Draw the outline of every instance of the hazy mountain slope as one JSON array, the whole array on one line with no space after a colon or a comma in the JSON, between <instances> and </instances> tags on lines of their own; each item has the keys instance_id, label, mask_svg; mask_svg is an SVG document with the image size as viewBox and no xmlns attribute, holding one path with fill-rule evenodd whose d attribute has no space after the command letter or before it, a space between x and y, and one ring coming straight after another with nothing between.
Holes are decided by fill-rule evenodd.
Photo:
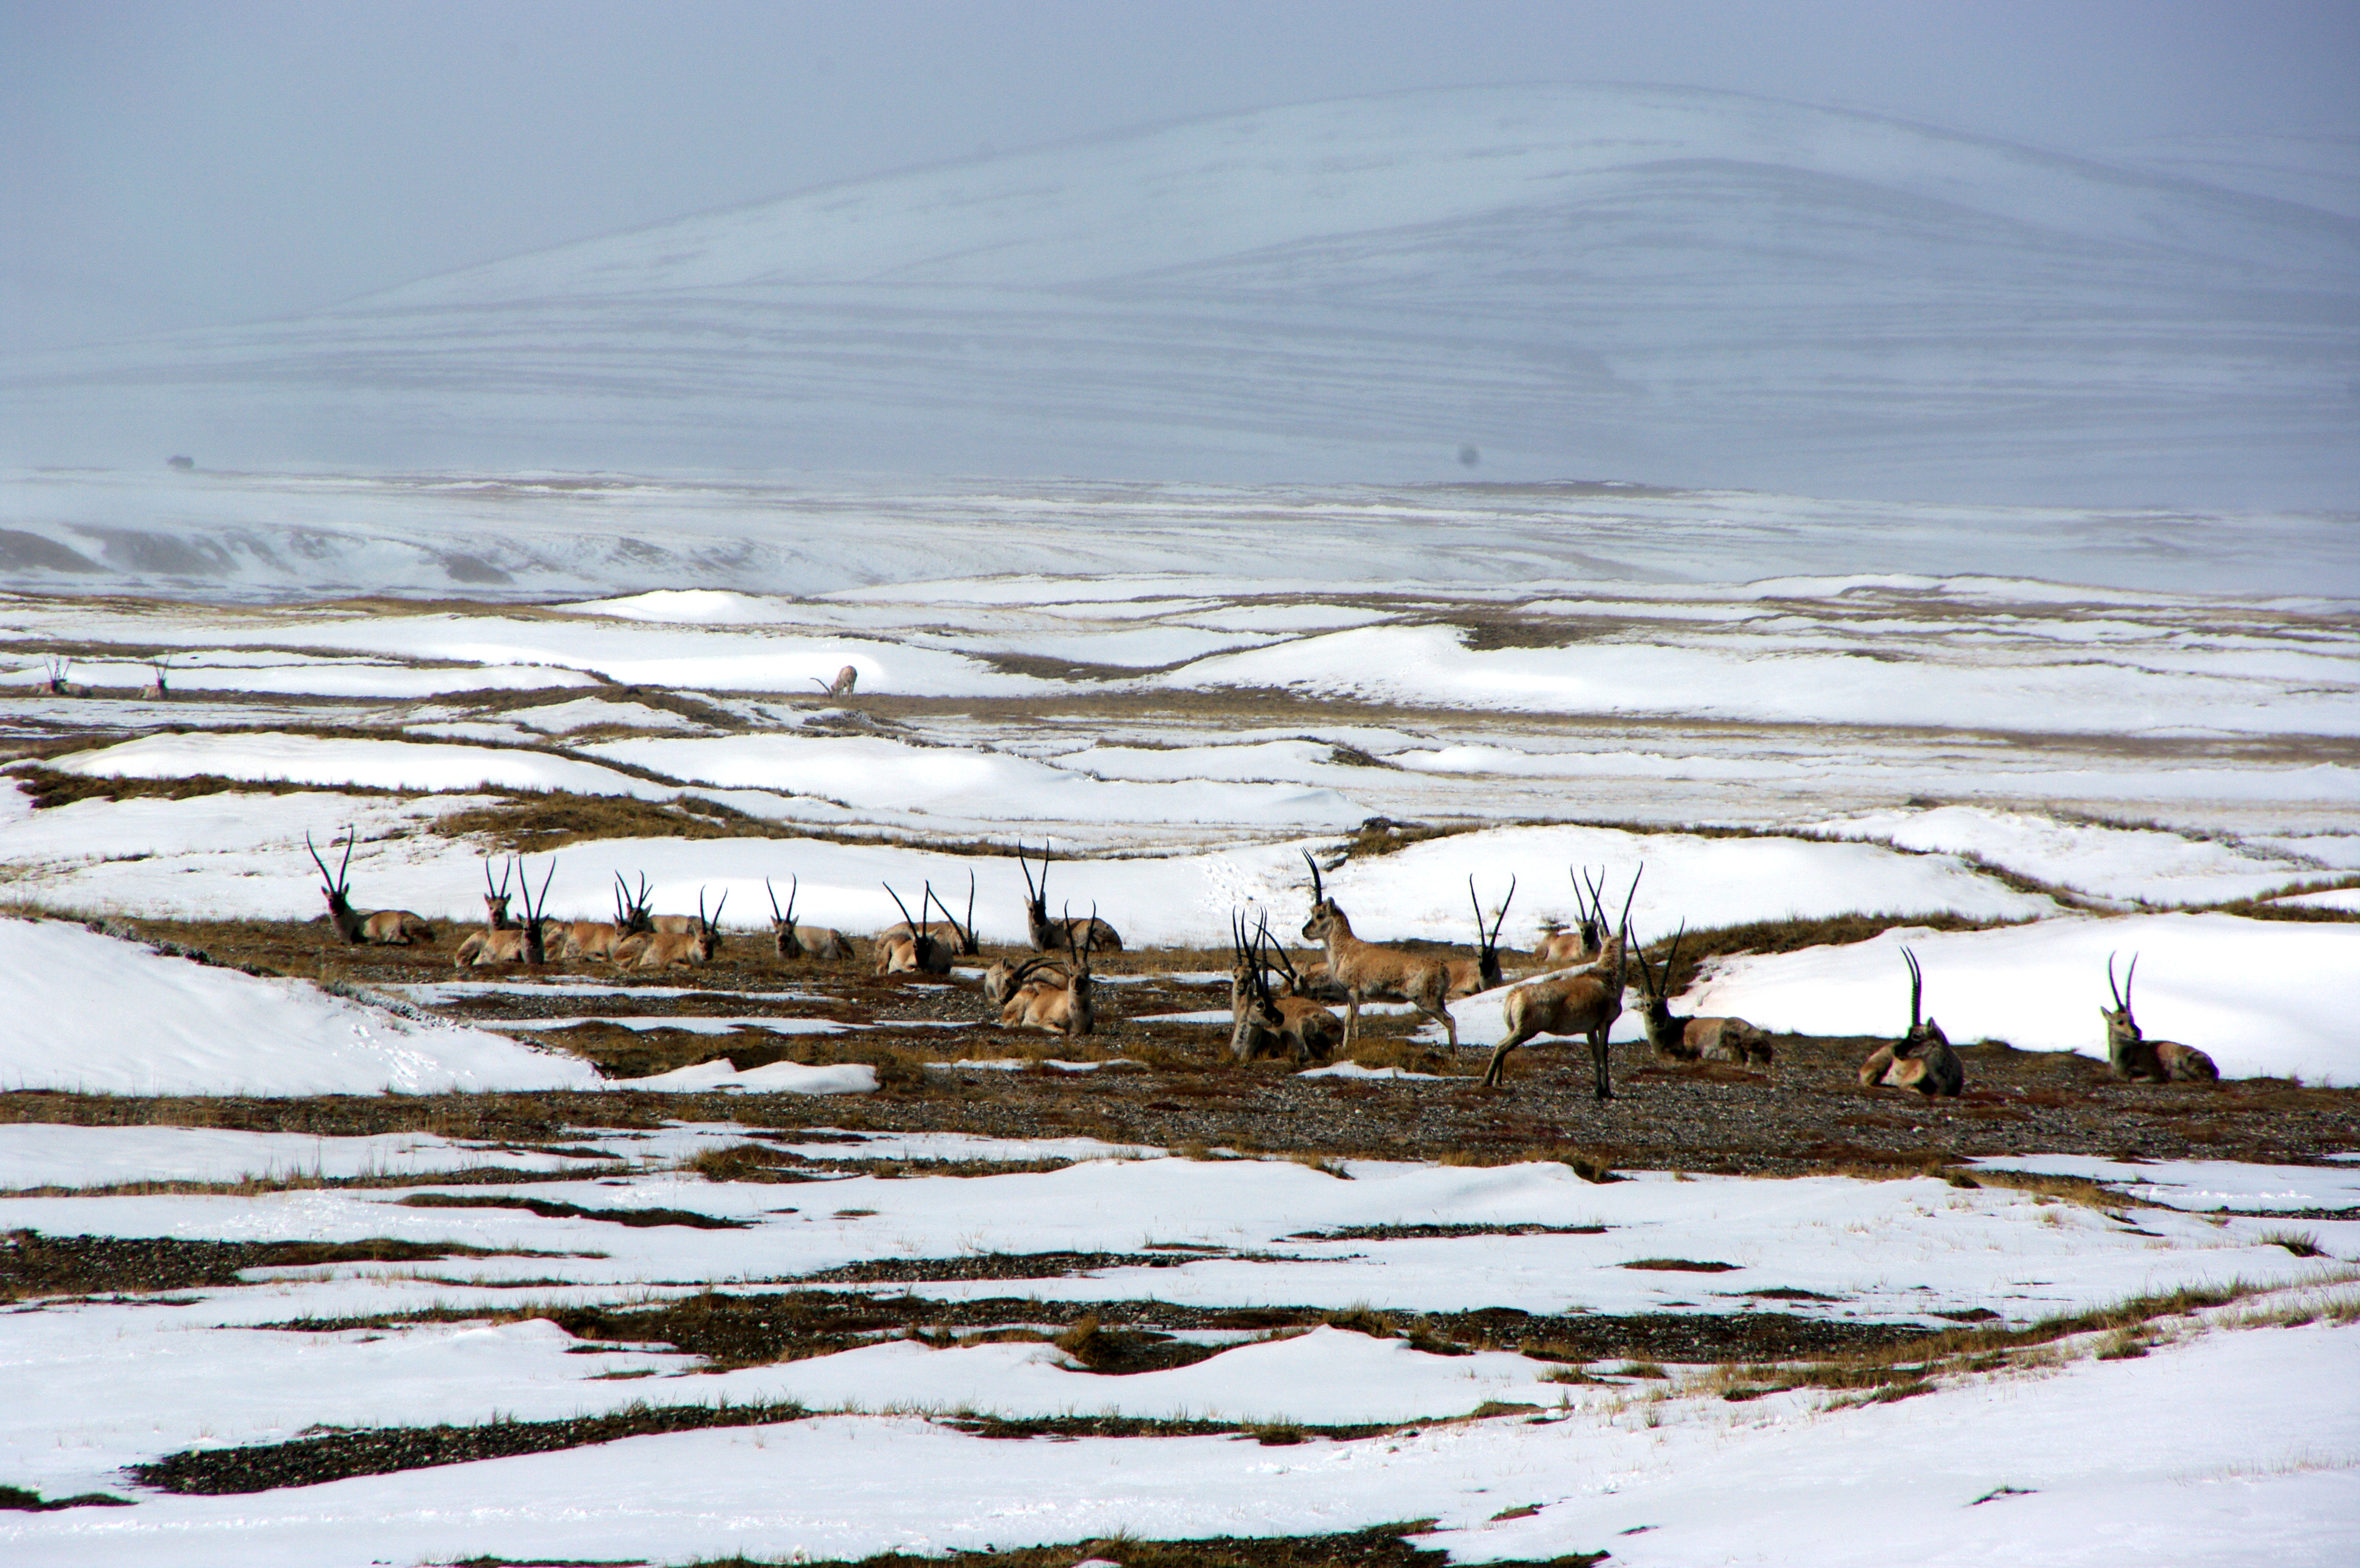
<instances>
[{"instance_id":1,"label":"hazy mountain slope","mask_svg":"<svg viewBox=\"0 0 2360 1568\"><path fill-rule=\"evenodd\" d=\"M542 253L426 281L302 321L16 363L0 388L16 459L156 460L167 447L228 463L316 462L746 466L1220 478L1440 478L1472 444L1489 477L1594 475L1843 494L2094 501L2339 504L2353 493L2360 341L2360 222L2324 210L1863 116L1678 89L1528 88L1425 93L1273 110L869 180Z\"/></svg>"}]
</instances>

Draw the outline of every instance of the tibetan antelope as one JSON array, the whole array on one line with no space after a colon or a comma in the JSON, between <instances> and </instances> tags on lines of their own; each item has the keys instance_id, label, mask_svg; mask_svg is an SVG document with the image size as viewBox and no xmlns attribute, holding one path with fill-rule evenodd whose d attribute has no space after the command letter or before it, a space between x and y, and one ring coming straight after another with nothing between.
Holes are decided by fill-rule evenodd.
<instances>
[{"instance_id":1,"label":"tibetan antelope","mask_svg":"<svg viewBox=\"0 0 2360 1568\"><path fill-rule=\"evenodd\" d=\"M650 930L646 877L640 877L639 892L635 898L619 873L616 873L616 918L612 922L585 920L564 922L558 928L563 933L562 956L567 960L586 959L611 959L617 945L628 937Z\"/></svg>"},{"instance_id":2,"label":"tibetan antelope","mask_svg":"<svg viewBox=\"0 0 2360 1568\"><path fill-rule=\"evenodd\" d=\"M1469 879L1470 900L1477 918L1479 953L1474 959L1446 959L1450 982L1448 995L1452 1000L1498 987L1503 981L1498 953L1499 935L1515 890L1516 879L1512 876L1511 887L1488 931L1471 875Z\"/></svg>"},{"instance_id":3,"label":"tibetan antelope","mask_svg":"<svg viewBox=\"0 0 2360 1568\"><path fill-rule=\"evenodd\" d=\"M51 696L71 696L72 692L68 679L71 667L71 659L52 657L47 659L45 690Z\"/></svg>"},{"instance_id":4,"label":"tibetan antelope","mask_svg":"<svg viewBox=\"0 0 2360 1568\"><path fill-rule=\"evenodd\" d=\"M2203 1051L2171 1041L2147 1040L2133 1017L2131 999L2137 959L2136 953L2119 990L2115 989L2113 954L2109 955L2107 971L2110 991L2114 993L2114 1009L2101 1009L2106 1030L2109 1066L2114 1078L2134 1082L2218 1082L2220 1073L2213 1060Z\"/></svg>"},{"instance_id":5,"label":"tibetan antelope","mask_svg":"<svg viewBox=\"0 0 2360 1568\"><path fill-rule=\"evenodd\" d=\"M1307 851L1303 855L1312 873L1314 899L1309 917L1301 929L1302 939L1321 944L1327 952L1328 975L1344 988L1347 1003L1342 1048L1348 1051L1359 1036L1359 1013L1362 1001L1371 999L1406 1000L1420 1012L1444 1025L1451 1049L1458 1046L1456 1022L1445 1005L1449 985L1448 971L1444 959L1409 953L1360 940L1354 934L1346 913L1326 894L1319 868Z\"/></svg>"},{"instance_id":6,"label":"tibetan antelope","mask_svg":"<svg viewBox=\"0 0 2360 1568\"><path fill-rule=\"evenodd\" d=\"M781 913L768 877L764 885L773 910L773 930L776 951L781 958L797 957L825 960L849 960L858 956L851 942L837 931L803 924L799 926L794 918L795 897L799 889L799 876L791 880L791 894L785 911Z\"/></svg>"},{"instance_id":7,"label":"tibetan antelope","mask_svg":"<svg viewBox=\"0 0 2360 1568\"><path fill-rule=\"evenodd\" d=\"M1922 972L1914 953L1905 947L1901 950L1910 974L1912 1022L1908 1032L1900 1040L1879 1049L1864 1062L1858 1073L1862 1087L1887 1086L1914 1089L1925 1095L1958 1096L1964 1085L1963 1065L1936 1021L1929 1015L1921 1021Z\"/></svg>"},{"instance_id":8,"label":"tibetan antelope","mask_svg":"<svg viewBox=\"0 0 2360 1568\"><path fill-rule=\"evenodd\" d=\"M885 884L888 892L902 913L902 924L880 934L873 943L876 963L873 973L881 975L903 973L950 974L956 954L955 943L935 934L927 923L912 919L897 893ZM934 901L930 882L926 883L921 909L927 909Z\"/></svg>"},{"instance_id":9,"label":"tibetan antelope","mask_svg":"<svg viewBox=\"0 0 2360 1568\"><path fill-rule=\"evenodd\" d=\"M1545 917L1540 923L1541 938L1535 953L1543 969L1557 969L1584 963L1595 963L1602 954L1602 911L1599 908L1603 885L1590 885L1586 870L1577 885L1577 893L1586 892L1577 931L1568 931L1554 917ZM1568 866L1568 879L1575 879L1574 868Z\"/></svg>"},{"instance_id":10,"label":"tibetan antelope","mask_svg":"<svg viewBox=\"0 0 2360 1568\"><path fill-rule=\"evenodd\" d=\"M1094 915L1088 918L1087 930L1076 931L1072 916L1052 920L1046 910L1045 898L1051 848L1045 838L1041 877L1035 887L1020 841L1018 847L1019 866L1025 878L1028 892L1027 917L1028 940L1033 952L1051 953L1080 943L1097 951L1122 952L1122 939L1111 925Z\"/></svg>"},{"instance_id":11,"label":"tibetan antelope","mask_svg":"<svg viewBox=\"0 0 2360 1568\"><path fill-rule=\"evenodd\" d=\"M858 680L858 670L854 666L847 665L839 670L832 683L814 676L814 684L820 687L825 694L834 697L844 697L852 694Z\"/></svg>"},{"instance_id":12,"label":"tibetan antelope","mask_svg":"<svg viewBox=\"0 0 2360 1568\"><path fill-rule=\"evenodd\" d=\"M172 660L168 658L150 661L150 667L154 677L152 684L147 689L147 695L158 701L168 700L169 696L168 679Z\"/></svg>"},{"instance_id":13,"label":"tibetan antelope","mask_svg":"<svg viewBox=\"0 0 2360 1568\"><path fill-rule=\"evenodd\" d=\"M617 968L654 969L707 964L722 944L717 923L727 898L726 891L709 917L704 909L704 889L699 887L697 926L690 931L654 931L625 938L613 951Z\"/></svg>"},{"instance_id":14,"label":"tibetan antelope","mask_svg":"<svg viewBox=\"0 0 2360 1568\"><path fill-rule=\"evenodd\" d=\"M364 914L350 907L346 877L355 835L348 829L344 854L338 871L331 876L306 832L306 847L322 875L332 923L340 937L348 944L399 945L433 942L436 933L431 924L411 911L390 909Z\"/></svg>"},{"instance_id":15,"label":"tibetan antelope","mask_svg":"<svg viewBox=\"0 0 2360 1568\"><path fill-rule=\"evenodd\" d=\"M1486 1087L1501 1083L1508 1053L1538 1036L1587 1037L1592 1057L1594 1096L1601 1101L1612 1098L1609 1035L1622 1011L1629 949L1628 915L1640 876L1634 875L1614 940L1607 947L1614 961L1610 971L1602 955L1595 966L1578 973L1526 982L1511 988L1502 1001L1506 1035L1491 1055L1480 1083Z\"/></svg>"},{"instance_id":16,"label":"tibetan antelope","mask_svg":"<svg viewBox=\"0 0 2360 1568\"><path fill-rule=\"evenodd\" d=\"M1766 1031L1739 1018L1677 1017L1670 1012L1667 995L1671 975L1685 928L1682 924L1658 970L1652 968L1643 950L1636 954L1644 1005L1644 1020L1649 1043L1659 1059L1766 1065L1775 1057Z\"/></svg>"},{"instance_id":17,"label":"tibetan antelope","mask_svg":"<svg viewBox=\"0 0 2360 1568\"><path fill-rule=\"evenodd\" d=\"M483 940L467 962L478 965L515 962L535 966L548 963L548 940L552 923L544 916L547 891L555 869L552 856L537 900L532 891L528 874L523 872L520 860L513 863L518 874L518 890L525 904L525 920L504 928L488 927L478 934ZM501 916L506 915L506 898L504 893L497 902ZM494 905L494 898L486 898L487 914Z\"/></svg>"},{"instance_id":18,"label":"tibetan antelope","mask_svg":"<svg viewBox=\"0 0 2360 1568\"><path fill-rule=\"evenodd\" d=\"M1066 978L1063 986L1051 986L1039 977L1049 961L1040 958L1027 960L1011 977L1011 991L1001 1015L1004 1026L1029 1028L1072 1037L1089 1036L1095 1029L1095 993L1093 977L1089 967L1090 949L1087 944L1067 948ZM1088 930L1087 923L1066 920L1067 929Z\"/></svg>"},{"instance_id":19,"label":"tibetan antelope","mask_svg":"<svg viewBox=\"0 0 2360 1568\"><path fill-rule=\"evenodd\" d=\"M919 932L938 939L942 937L945 927L950 934L949 945L956 957L979 957L981 953L974 921L976 889L975 874L971 871L967 921L964 926L949 913L946 903L930 893L929 882L927 898L922 901L922 913L940 912L944 924L938 925L930 918L913 928L904 909L904 920L879 933L874 942L897 941Z\"/></svg>"},{"instance_id":20,"label":"tibetan antelope","mask_svg":"<svg viewBox=\"0 0 2360 1568\"><path fill-rule=\"evenodd\" d=\"M454 967L466 967L478 962L484 947L493 933L514 930L516 923L508 913L512 866L503 866L498 886L492 884L491 857L487 855L483 863L486 891L483 897L486 911L486 922L483 931L473 933L459 944L453 957Z\"/></svg>"},{"instance_id":21,"label":"tibetan antelope","mask_svg":"<svg viewBox=\"0 0 2360 1568\"><path fill-rule=\"evenodd\" d=\"M1233 942L1236 960L1232 980L1233 1029L1229 1049L1233 1059L1243 1063L1269 1051L1284 1051L1298 1067L1330 1056L1341 1040L1342 1024L1330 1010L1293 992L1298 976L1263 922L1250 942L1240 917L1233 915ZM1286 975L1287 994L1279 995L1269 975L1273 963Z\"/></svg>"}]
</instances>

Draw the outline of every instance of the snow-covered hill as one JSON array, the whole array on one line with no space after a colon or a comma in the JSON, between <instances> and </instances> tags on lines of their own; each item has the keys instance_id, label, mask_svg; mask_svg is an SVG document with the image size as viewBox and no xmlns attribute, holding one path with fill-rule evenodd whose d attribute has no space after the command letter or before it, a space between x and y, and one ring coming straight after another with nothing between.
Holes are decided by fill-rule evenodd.
<instances>
[{"instance_id":1,"label":"snow-covered hill","mask_svg":"<svg viewBox=\"0 0 2360 1568\"><path fill-rule=\"evenodd\" d=\"M169 450L213 462L779 468L1262 480L1442 478L1473 448L1486 477L1612 476L1840 495L2058 501L2343 504L2354 491L2360 219L2281 195L2308 187L2077 160L1888 120L1680 88L1530 87L1428 92L1274 109L867 180L509 260L417 284L300 321L15 361L0 372L0 455L26 462L158 460Z\"/></svg>"}]
</instances>

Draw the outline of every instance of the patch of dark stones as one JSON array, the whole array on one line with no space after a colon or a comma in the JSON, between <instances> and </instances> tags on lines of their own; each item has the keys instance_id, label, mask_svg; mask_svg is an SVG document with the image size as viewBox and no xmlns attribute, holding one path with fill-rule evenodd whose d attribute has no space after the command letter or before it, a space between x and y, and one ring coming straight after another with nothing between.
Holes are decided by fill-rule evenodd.
<instances>
[{"instance_id":1,"label":"patch of dark stones","mask_svg":"<svg viewBox=\"0 0 2360 1568\"><path fill-rule=\"evenodd\" d=\"M1610 1228L1602 1225L1552 1225L1538 1224L1429 1224L1422 1225L1375 1225L1336 1227L1325 1230L1292 1234L1284 1239L1303 1241L1349 1241L1455 1238L1487 1236L1524 1236L1551 1235L1601 1235Z\"/></svg>"},{"instance_id":2,"label":"patch of dark stones","mask_svg":"<svg viewBox=\"0 0 2360 1568\"><path fill-rule=\"evenodd\" d=\"M475 1195L429 1192L413 1194L399 1201L402 1206L421 1208L508 1209L523 1211L540 1217L582 1219L639 1227L678 1226L701 1229L748 1229L756 1222L720 1217L690 1211L654 1207L587 1208L559 1201L508 1194Z\"/></svg>"},{"instance_id":3,"label":"patch of dark stones","mask_svg":"<svg viewBox=\"0 0 2360 1568\"><path fill-rule=\"evenodd\" d=\"M242 1271L264 1268L314 1267L359 1262L427 1262L459 1258L555 1258L582 1254L475 1247L450 1242L425 1243L383 1238L338 1243L293 1241L230 1242L159 1237L53 1236L21 1229L0 1238L0 1300L160 1292L246 1284Z\"/></svg>"}]
</instances>

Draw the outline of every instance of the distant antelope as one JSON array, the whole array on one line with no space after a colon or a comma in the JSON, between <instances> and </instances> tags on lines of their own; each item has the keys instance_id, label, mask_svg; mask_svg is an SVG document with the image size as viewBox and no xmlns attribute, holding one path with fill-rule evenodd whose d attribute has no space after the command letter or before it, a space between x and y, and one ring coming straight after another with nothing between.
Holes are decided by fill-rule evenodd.
<instances>
[{"instance_id":1,"label":"distant antelope","mask_svg":"<svg viewBox=\"0 0 2360 1568\"><path fill-rule=\"evenodd\" d=\"M611 922L582 920L563 923L562 956L567 960L585 959L611 959L617 945L628 937L651 930L651 919L649 913L646 877L640 876L639 892L635 898L619 873L615 874L615 894L616 919Z\"/></svg>"},{"instance_id":2,"label":"distant antelope","mask_svg":"<svg viewBox=\"0 0 2360 1568\"><path fill-rule=\"evenodd\" d=\"M1028 889L1027 918L1028 942L1034 952L1051 953L1080 943L1098 951L1122 952L1124 943L1113 926L1092 914L1084 931L1074 931L1071 917L1053 920L1048 915L1045 903L1049 863L1052 857L1049 843L1045 839L1041 876L1035 887L1020 841L1017 854Z\"/></svg>"},{"instance_id":3,"label":"distant antelope","mask_svg":"<svg viewBox=\"0 0 2360 1568\"><path fill-rule=\"evenodd\" d=\"M881 975L902 973L950 974L956 955L955 943L934 934L925 923L912 919L897 893L886 884L886 889L904 916L902 925L880 934L872 945L876 962L873 973ZM922 900L922 910L934 902L929 881Z\"/></svg>"},{"instance_id":4,"label":"distant antelope","mask_svg":"<svg viewBox=\"0 0 2360 1568\"><path fill-rule=\"evenodd\" d=\"M1296 973L1263 923L1250 942L1241 918L1233 914L1233 945L1236 961L1232 980L1232 1033L1229 1050L1234 1060L1246 1062L1268 1051L1284 1051L1299 1067L1330 1056L1341 1040L1342 1023L1327 1008L1292 992ZM1273 962L1285 973L1290 991L1280 996L1271 983L1269 970Z\"/></svg>"},{"instance_id":5,"label":"distant antelope","mask_svg":"<svg viewBox=\"0 0 2360 1568\"><path fill-rule=\"evenodd\" d=\"M1914 1089L1925 1095L1957 1096L1963 1087L1963 1066L1936 1020L1925 1016L1921 1024L1922 971L1912 952L1905 947L1901 950L1911 976L1911 1027L1901 1040L1879 1049L1864 1062L1858 1073L1863 1087L1885 1086Z\"/></svg>"},{"instance_id":6,"label":"distant antelope","mask_svg":"<svg viewBox=\"0 0 2360 1568\"><path fill-rule=\"evenodd\" d=\"M71 667L71 659L51 657L46 662L47 672L45 685L48 693L54 696L68 696L72 694L68 679Z\"/></svg>"},{"instance_id":7,"label":"distant antelope","mask_svg":"<svg viewBox=\"0 0 2360 1568\"><path fill-rule=\"evenodd\" d=\"M504 928L487 926L486 930L476 934L483 939L470 961L475 966L515 962L537 967L547 963L550 923L544 920L546 895L555 869L552 856L537 899L519 861L511 863L518 873L518 891L525 904L525 919ZM506 899L504 895L497 900L500 915L506 917ZM487 914L493 909L494 899L486 898Z\"/></svg>"},{"instance_id":8,"label":"distant antelope","mask_svg":"<svg viewBox=\"0 0 2360 1568\"><path fill-rule=\"evenodd\" d=\"M1089 963L1091 950L1087 943L1067 949L1066 980L1063 987L1024 983L1047 964L1045 959L1028 959L1011 978L1013 988L1002 1012L1002 1024L1078 1037L1090 1035L1095 1029L1095 988ZM1068 930L1089 930L1088 922L1065 921Z\"/></svg>"},{"instance_id":9,"label":"distant antelope","mask_svg":"<svg viewBox=\"0 0 2360 1568\"><path fill-rule=\"evenodd\" d=\"M2133 1016L2131 999L2137 959L2136 953L2119 991L2114 989L2114 955L2109 955L2107 974L2116 1007L2101 1010L2106 1028L2109 1065L2115 1079L2136 1082L2218 1082L2219 1073L2214 1061L2202 1050L2166 1040L2147 1040Z\"/></svg>"},{"instance_id":10,"label":"distant antelope","mask_svg":"<svg viewBox=\"0 0 2360 1568\"><path fill-rule=\"evenodd\" d=\"M512 866L502 867L500 881L496 887L492 881L492 858L486 855L484 865L486 891L483 897L486 911L486 922L483 930L471 934L460 943L453 955L453 967L466 967L479 962L484 947L494 933L514 930L516 923L509 915L508 909Z\"/></svg>"},{"instance_id":11,"label":"distant antelope","mask_svg":"<svg viewBox=\"0 0 2360 1568\"><path fill-rule=\"evenodd\" d=\"M355 835L348 829L344 855L338 872L331 876L306 833L306 846L323 877L323 892L328 903L331 921L340 937L348 944L402 945L435 941L433 926L412 911L392 909L363 914L350 907L346 877Z\"/></svg>"},{"instance_id":12,"label":"distant antelope","mask_svg":"<svg viewBox=\"0 0 2360 1568\"><path fill-rule=\"evenodd\" d=\"M1511 887L1488 931L1471 874L1469 879L1470 900L1476 913L1479 953L1476 958L1445 960L1450 981L1448 996L1455 999L1498 987L1503 981L1498 953L1499 935L1515 891L1516 880L1512 875Z\"/></svg>"},{"instance_id":13,"label":"distant antelope","mask_svg":"<svg viewBox=\"0 0 2360 1568\"><path fill-rule=\"evenodd\" d=\"M1587 1036L1592 1059L1594 1096L1601 1101L1612 1098L1609 1035L1622 1011L1629 948L1628 916L1640 875L1634 875L1614 940L1607 945L1614 962L1609 971L1602 956L1596 966L1578 973L1525 982L1510 989L1502 1000L1502 1018L1508 1033L1491 1055L1480 1083L1486 1087L1501 1083L1509 1052L1538 1036Z\"/></svg>"},{"instance_id":14,"label":"distant antelope","mask_svg":"<svg viewBox=\"0 0 2360 1568\"><path fill-rule=\"evenodd\" d=\"M1602 911L1598 908L1603 887L1590 884L1585 870L1576 891L1587 891L1577 931L1568 931L1554 917L1546 917L1540 921L1541 938L1535 953L1543 969L1561 968L1586 962L1595 962L1602 953ZM1568 867L1569 881L1575 877L1574 868Z\"/></svg>"},{"instance_id":15,"label":"distant antelope","mask_svg":"<svg viewBox=\"0 0 2360 1568\"><path fill-rule=\"evenodd\" d=\"M169 658L151 661L150 666L154 679L147 692L149 696L159 701L169 699L168 675L171 666L171 661Z\"/></svg>"},{"instance_id":16,"label":"distant antelope","mask_svg":"<svg viewBox=\"0 0 2360 1568\"><path fill-rule=\"evenodd\" d=\"M1341 1045L1348 1051L1359 1036L1359 1011L1363 999L1403 999L1444 1026L1451 1048L1458 1047L1456 1022L1445 1005L1450 983L1447 964L1441 958L1413 954L1362 941L1353 932L1347 914L1326 893L1317 863L1306 851L1304 857L1312 873L1314 900L1309 917L1301 929L1302 938L1326 947L1329 976L1344 988L1348 1006Z\"/></svg>"},{"instance_id":17,"label":"distant antelope","mask_svg":"<svg viewBox=\"0 0 2360 1568\"><path fill-rule=\"evenodd\" d=\"M841 668L832 682L822 681L817 678L811 678L828 696L842 697L851 695L858 681L858 670L850 664Z\"/></svg>"},{"instance_id":18,"label":"distant antelope","mask_svg":"<svg viewBox=\"0 0 2360 1568\"><path fill-rule=\"evenodd\" d=\"M776 951L781 958L796 957L826 960L849 960L858 957L851 941L836 931L797 923L794 918L795 897L799 889L799 876L791 880L791 894L785 911L781 913L768 877L764 882L773 912L773 930Z\"/></svg>"},{"instance_id":19,"label":"distant antelope","mask_svg":"<svg viewBox=\"0 0 2360 1568\"><path fill-rule=\"evenodd\" d=\"M614 959L617 968L656 969L708 964L721 944L717 922L727 899L726 891L709 917L704 911L704 889L699 888L697 928L688 931L651 931L625 939L615 949Z\"/></svg>"},{"instance_id":20,"label":"distant antelope","mask_svg":"<svg viewBox=\"0 0 2360 1568\"><path fill-rule=\"evenodd\" d=\"M1667 991L1685 925L1677 933L1659 970L1652 970L1644 952L1636 953L1644 1004L1644 1020L1649 1042L1657 1056L1668 1060L1699 1061L1743 1064L1767 1064L1775 1057L1767 1032L1737 1017L1677 1017L1669 1011Z\"/></svg>"}]
</instances>

